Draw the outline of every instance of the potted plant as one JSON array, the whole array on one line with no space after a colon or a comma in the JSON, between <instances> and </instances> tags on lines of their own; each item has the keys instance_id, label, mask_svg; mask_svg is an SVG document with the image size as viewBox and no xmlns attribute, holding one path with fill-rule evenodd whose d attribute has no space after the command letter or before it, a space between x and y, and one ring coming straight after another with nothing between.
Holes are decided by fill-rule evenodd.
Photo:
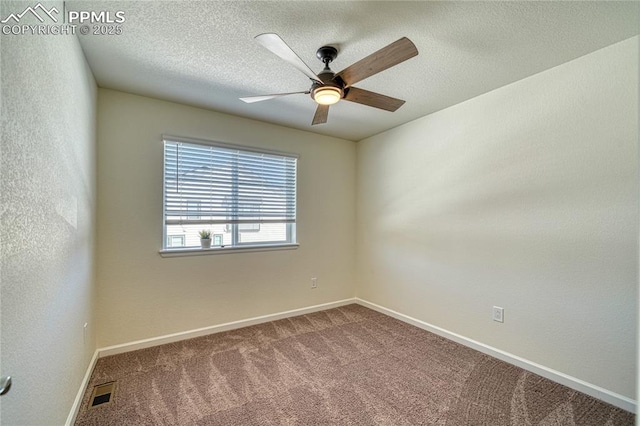
<instances>
[{"instance_id":1,"label":"potted plant","mask_svg":"<svg viewBox=\"0 0 640 426\"><path fill-rule=\"evenodd\" d=\"M211 246L211 232L208 230L200 230L199 233L201 244L201 246L203 249L212 247Z\"/></svg>"}]
</instances>

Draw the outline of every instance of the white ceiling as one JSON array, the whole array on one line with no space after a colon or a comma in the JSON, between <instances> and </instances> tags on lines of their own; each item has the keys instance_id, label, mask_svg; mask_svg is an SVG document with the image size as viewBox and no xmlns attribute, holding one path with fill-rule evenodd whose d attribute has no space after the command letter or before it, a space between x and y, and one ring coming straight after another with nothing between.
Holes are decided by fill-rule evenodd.
<instances>
[{"instance_id":1,"label":"white ceiling","mask_svg":"<svg viewBox=\"0 0 640 426\"><path fill-rule=\"evenodd\" d=\"M110 36L80 36L81 44L99 86L173 101L351 140L359 140L521 79L640 33L640 2L407 2L223 1L122 2L106 1L67 1L68 10L125 11L126 22L122 24L123 34ZM358 87L406 100L406 104L393 113L345 101L331 106L327 124L310 126L316 105L308 95L295 95L252 104L245 104L237 98L246 96L307 90L311 83L303 74L255 42L254 35L275 31L313 70L320 71L323 65L314 55L319 46L329 44L339 48L339 56L331 65L335 73L403 36L410 38L418 48L418 56L358 83Z\"/></svg>"}]
</instances>

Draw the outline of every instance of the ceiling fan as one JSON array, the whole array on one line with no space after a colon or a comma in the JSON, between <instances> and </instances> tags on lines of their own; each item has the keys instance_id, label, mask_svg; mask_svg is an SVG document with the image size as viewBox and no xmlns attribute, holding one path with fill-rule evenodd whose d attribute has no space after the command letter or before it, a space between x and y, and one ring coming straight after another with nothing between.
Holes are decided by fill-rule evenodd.
<instances>
[{"instance_id":1,"label":"ceiling fan","mask_svg":"<svg viewBox=\"0 0 640 426\"><path fill-rule=\"evenodd\" d=\"M316 55L324 64L324 69L316 75L284 41L275 33L265 33L255 37L256 41L267 49L295 67L307 76L312 82L310 89L305 91L246 97L239 98L244 102L251 103L296 94L310 94L312 98L318 105L311 125L326 123L328 115L329 106L336 103L341 99L393 112L403 105L406 101L351 86L354 84L411 58L418 54L417 48L408 38L404 37L373 53L339 72L335 73L329 68L329 64L337 57L338 51L334 46L324 46L318 49Z\"/></svg>"}]
</instances>

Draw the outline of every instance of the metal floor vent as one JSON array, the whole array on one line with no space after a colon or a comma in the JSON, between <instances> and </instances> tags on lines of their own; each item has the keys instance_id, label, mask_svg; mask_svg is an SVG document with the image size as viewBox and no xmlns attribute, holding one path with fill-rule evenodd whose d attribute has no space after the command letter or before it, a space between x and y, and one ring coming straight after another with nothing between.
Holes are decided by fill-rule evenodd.
<instances>
[{"instance_id":1,"label":"metal floor vent","mask_svg":"<svg viewBox=\"0 0 640 426\"><path fill-rule=\"evenodd\" d=\"M90 401L89 407L92 408L103 405L111 403L113 400L116 386L116 382L110 382L104 384L98 385L94 387Z\"/></svg>"}]
</instances>

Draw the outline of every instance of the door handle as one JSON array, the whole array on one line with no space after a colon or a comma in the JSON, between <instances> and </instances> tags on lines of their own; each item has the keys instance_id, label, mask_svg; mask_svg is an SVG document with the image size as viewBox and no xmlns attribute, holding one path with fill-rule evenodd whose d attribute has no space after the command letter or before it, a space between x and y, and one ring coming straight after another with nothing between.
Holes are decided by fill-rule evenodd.
<instances>
[{"instance_id":1,"label":"door handle","mask_svg":"<svg viewBox=\"0 0 640 426\"><path fill-rule=\"evenodd\" d=\"M11 384L11 377L9 376L4 376L0 378L0 396L5 394L10 390Z\"/></svg>"}]
</instances>

